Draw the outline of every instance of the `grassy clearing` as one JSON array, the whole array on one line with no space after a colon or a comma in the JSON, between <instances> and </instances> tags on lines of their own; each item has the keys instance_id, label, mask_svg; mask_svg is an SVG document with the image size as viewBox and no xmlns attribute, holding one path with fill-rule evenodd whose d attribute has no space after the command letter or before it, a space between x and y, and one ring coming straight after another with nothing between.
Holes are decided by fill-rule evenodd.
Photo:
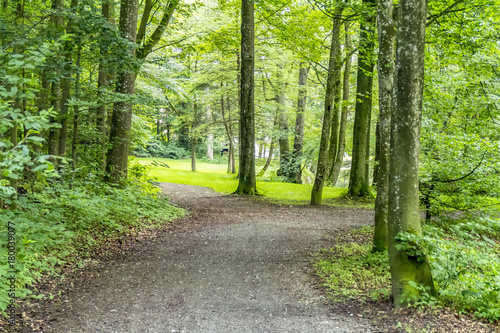
<instances>
[{"instance_id":1,"label":"grassy clearing","mask_svg":"<svg viewBox=\"0 0 500 333\"><path fill-rule=\"evenodd\" d=\"M154 160L166 163L171 168L159 167L153 167L149 172L148 176L156 179L157 181L208 187L220 193L229 194L236 190L238 182L234 175L226 173L226 164L214 164L202 162L196 162L197 172L191 172L191 159L176 160L155 158L137 158L136 161L143 165L150 165ZM258 192L272 201L287 204L308 204L310 200L310 195L313 184L295 184L275 182L259 182L258 180L257 185ZM352 206L356 203L349 201L341 200L345 192L344 188L325 187L323 194L324 203L332 205ZM362 207L373 207L372 203L362 204Z\"/></svg>"}]
</instances>

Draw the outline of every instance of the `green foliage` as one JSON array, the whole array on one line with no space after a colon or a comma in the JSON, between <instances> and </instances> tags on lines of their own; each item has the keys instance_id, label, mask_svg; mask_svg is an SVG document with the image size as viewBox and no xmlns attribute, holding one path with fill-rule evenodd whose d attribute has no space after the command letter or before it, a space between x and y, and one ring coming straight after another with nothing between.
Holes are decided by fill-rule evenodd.
<instances>
[{"instance_id":1,"label":"green foliage","mask_svg":"<svg viewBox=\"0 0 500 333\"><path fill-rule=\"evenodd\" d=\"M322 285L327 289L327 294L337 301L340 301L346 298L353 298L363 302L368 299L379 300L383 300L387 299L390 293L390 273L388 259L386 253L370 253L371 247L368 243L360 244L353 242L348 242L323 251L322 256L327 258L319 260L315 264L318 275L322 281Z\"/></svg>"},{"instance_id":2,"label":"green foliage","mask_svg":"<svg viewBox=\"0 0 500 333\"><path fill-rule=\"evenodd\" d=\"M20 200L18 211L3 210L0 215L0 238L7 239L7 222L14 223L16 235L16 296L23 299L33 294L31 287L44 276L60 274L62 265L81 263L91 249L109 240L132 231L135 227L142 228L163 225L184 214L184 210L173 206L160 194L159 190L148 183L137 180L132 181L124 188L114 188L98 181L95 177L90 177L69 186L54 183L42 192L29 194ZM4 311L8 303L6 280L2 279L0 283L0 309ZM7 260L7 251L0 251L0 274L5 276L8 269Z\"/></svg>"},{"instance_id":3,"label":"green foliage","mask_svg":"<svg viewBox=\"0 0 500 333\"><path fill-rule=\"evenodd\" d=\"M178 142L171 142L167 143L163 141L159 140L152 140L147 143L145 147L139 147L134 150L133 154L139 157L153 157L173 159L181 159L189 156L189 152L180 146Z\"/></svg>"},{"instance_id":4,"label":"green foliage","mask_svg":"<svg viewBox=\"0 0 500 333\"><path fill-rule=\"evenodd\" d=\"M451 307L455 308L460 312L471 312L480 318L496 321L500 319L500 247L498 241L500 237L500 220L491 218L482 218L477 220L448 225L446 230L435 226L425 226L423 236L408 233L399 235L401 243L400 248L419 255L424 253L428 256L432 271L435 285L439 293L439 299L436 299L427 293L425 297L417 302L416 306L426 306L430 305Z\"/></svg>"}]
</instances>

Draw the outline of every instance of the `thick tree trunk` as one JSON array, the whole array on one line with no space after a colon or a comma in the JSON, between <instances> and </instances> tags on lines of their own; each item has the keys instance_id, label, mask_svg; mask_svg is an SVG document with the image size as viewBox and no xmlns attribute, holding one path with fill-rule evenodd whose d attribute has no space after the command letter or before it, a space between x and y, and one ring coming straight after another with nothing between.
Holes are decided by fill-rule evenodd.
<instances>
[{"instance_id":1,"label":"thick tree trunk","mask_svg":"<svg viewBox=\"0 0 500 333\"><path fill-rule=\"evenodd\" d=\"M106 176L107 180L116 183L127 177L127 167L129 148L132 111L132 102L128 101L115 102L112 118L112 123L110 133L110 146L108 152L108 162L106 168ZM138 0L123 0L121 4L119 27L122 37L135 44L136 40L138 9ZM132 67L118 73L116 92L120 94L131 96L134 95L136 74ZM130 55L135 56L135 48L130 48Z\"/></svg>"},{"instance_id":2,"label":"thick tree trunk","mask_svg":"<svg viewBox=\"0 0 500 333\"><path fill-rule=\"evenodd\" d=\"M239 183L235 194L256 194L255 155L254 109L254 2L249 0L242 0L241 48L241 98L240 121L240 156Z\"/></svg>"},{"instance_id":3,"label":"thick tree trunk","mask_svg":"<svg viewBox=\"0 0 500 333\"><path fill-rule=\"evenodd\" d=\"M334 105L333 104L335 89L336 71L336 67L340 49L340 32L341 22L340 18L341 10L339 15L335 15L333 22L332 38L329 63L329 67L326 90L325 97L325 107L322 131L318 161L315 179L311 194L311 205L320 205L322 201L322 195L324 182L328 176L330 163L329 154L329 145L331 122Z\"/></svg>"},{"instance_id":4,"label":"thick tree trunk","mask_svg":"<svg viewBox=\"0 0 500 333\"><path fill-rule=\"evenodd\" d=\"M377 195L375 203L375 227L372 252L387 252L388 231L389 163L391 127L391 121L394 75L394 45L396 32L393 17L393 0L381 0L379 4L378 13L378 36L379 44L378 67L379 91L379 112L378 135L378 169L376 182L377 184Z\"/></svg>"},{"instance_id":5,"label":"thick tree trunk","mask_svg":"<svg viewBox=\"0 0 500 333\"><path fill-rule=\"evenodd\" d=\"M307 81L309 69L304 62L301 62L300 67L299 73L298 92L297 111L295 125L294 138L293 155L294 175L293 179L295 183L302 184L302 170L301 165L303 145L304 137L305 115L304 116L307 98Z\"/></svg>"},{"instance_id":6,"label":"thick tree trunk","mask_svg":"<svg viewBox=\"0 0 500 333\"><path fill-rule=\"evenodd\" d=\"M435 292L429 264L425 255L411 256L405 251L397 248L400 243L397 239L398 233L407 232L421 235L421 229L419 211L419 178L418 180L422 101L424 76L425 39L426 17L426 0L401 0L398 5L399 9L398 18L396 72L396 107L392 115L390 148L389 197L389 209L388 213L389 229L389 258L392 280L392 293L395 307L399 308L408 305L413 297L417 300L422 293L423 288L430 288L430 292Z\"/></svg>"},{"instance_id":7,"label":"thick tree trunk","mask_svg":"<svg viewBox=\"0 0 500 333\"><path fill-rule=\"evenodd\" d=\"M339 133L338 148L331 174L331 179L334 186L336 185L343 162L345 150L345 145L347 126L347 122L349 106L350 84L350 77L352 62L352 58L351 54L352 50L352 46L349 31L349 23L346 21L345 28L345 36L346 40L345 44L346 52L346 61L343 78L342 109L341 116Z\"/></svg>"},{"instance_id":8,"label":"thick tree trunk","mask_svg":"<svg viewBox=\"0 0 500 333\"><path fill-rule=\"evenodd\" d=\"M352 162L348 193L352 197L372 197L369 181L370 126L371 120L373 79L375 24L376 16L371 13L375 4L375 0L363 0L364 4L369 8L368 13L361 25L358 59L357 87L353 139Z\"/></svg>"}]
</instances>

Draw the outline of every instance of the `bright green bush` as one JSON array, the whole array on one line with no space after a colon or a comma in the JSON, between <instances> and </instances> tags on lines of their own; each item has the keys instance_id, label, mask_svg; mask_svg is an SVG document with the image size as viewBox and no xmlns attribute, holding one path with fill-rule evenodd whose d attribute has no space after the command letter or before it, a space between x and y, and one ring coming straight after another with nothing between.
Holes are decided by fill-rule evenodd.
<instances>
[{"instance_id":1,"label":"bright green bush","mask_svg":"<svg viewBox=\"0 0 500 333\"><path fill-rule=\"evenodd\" d=\"M429 295L422 301L423 306L430 302L436 302L440 305L457 309L461 313L470 312L480 318L484 318L491 321L500 320L500 248L498 242L500 235L500 223L498 219L482 218L476 221L464 222L449 225L444 229L434 226L424 226L424 236L420 237L412 234L403 234L399 236L403 241L402 248L409 250L424 249L429 259L435 284L439 294L439 299L435 300Z\"/></svg>"},{"instance_id":2,"label":"bright green bush","mask_svg":"<svg viewBox=\"0 0 500 333\"><path fill-rule=\"evenodd\" d=\"M8 221L14 224L16 236L16 298L35 297L30 288L45 275L59 275L62 265L85 259L87 251L109 239L128 232L134 227L145 228L167 223L184 214L184 210L171 205L160 193L158 189L145 182L133 181L124 188L114 188L96 180L89 179L69 186L54 184L40 193L29 194L19 200L19 209L15 211L3 210L0 215L0 239L7 239ZM4 311L7 306L7 279L0 279L0 310ZM0 276L6 276L9 269L7 252L5 248L0 253Z\"/></svg>"}]
</instances>

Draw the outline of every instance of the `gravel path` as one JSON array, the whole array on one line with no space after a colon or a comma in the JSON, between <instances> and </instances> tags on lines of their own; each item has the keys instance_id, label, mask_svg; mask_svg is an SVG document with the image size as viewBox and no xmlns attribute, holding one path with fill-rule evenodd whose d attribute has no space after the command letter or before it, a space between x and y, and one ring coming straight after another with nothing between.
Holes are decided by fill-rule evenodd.
<instances>
[{"instance_id":1,"label":"gravel path","mask_svg":"<svg viewBox=\"0 0 500 333\"><path fill-rule=\"evenodd\" d=\"M148 250L130 254L91 279L86 280L80 291L71 296L46 332L76 333L95 332L215 332L219 333L266 332L374 332L369 323L360 318L330 313L325 299L310 284L309 270L310 254L320 248L327 246L332 232L372 223L373 215L371 211L348 208L271 205L258 198L222 196L206 188L164 183L164 190L173 202L189 210L191 215L181 220L184 231L161 237L146 245Z\"/></svg>"}]
</instances>

